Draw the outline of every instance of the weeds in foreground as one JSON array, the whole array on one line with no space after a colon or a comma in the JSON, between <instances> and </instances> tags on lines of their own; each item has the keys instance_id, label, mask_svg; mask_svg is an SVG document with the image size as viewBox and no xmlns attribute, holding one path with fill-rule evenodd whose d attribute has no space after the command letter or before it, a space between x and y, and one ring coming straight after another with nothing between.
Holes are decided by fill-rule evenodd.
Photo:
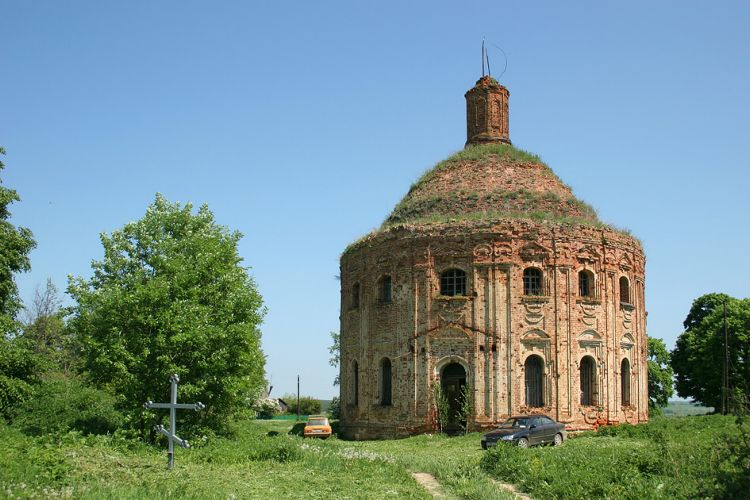
<instances>
[{"instance_id":1,"label":"weeds in foreground","mask_svg":"<svg viewBox=\"0 0 750 500\"><path fill-rule=\"evenodd\" d=\"M236 424L233 438L208 438L189 450L177 449L176 470L167 472L164 450L118 435L86 437L74 432L59 436L29 437L12 428L0 424L0 494L8 497L141 498L162 498L178 496L188 498L242 497L247 498L382 498L387 497L428 498L427 494L411 477L409 472L426 472L434 475L448 495L461 498L513 498L512 494L500 490L492 480L512 484L538 498L590 498L739 497L747 491L750 438L750 426L746 420L714 415L682 418L657 418L647 425L610 427L569 440L563 446L522 449L502 446L485 453L479 446L480 433L457 436L421 435L405 439L362 442L350 442L337 439L307 440L289 434L290 421L247 421Z\"/></svg>"},{"instance_id":2,"label":"weeds in foreground","mask_svg":"<svg viewBox=\"0 0 750 500\"><path fill-rule=\"evenodd\" d=\"M481 467L494 477L519 485L520 489L540 498L665 498L720 497L731 496L728 482L721 471L727 466L717 451L717 443L727 442L734 431L731 419L719 416L676 419L657 418L650 423L636 426L624 425L608 428L570 440L563 447L522 450L511 447L498 447L490 451L482 460Z\"/></svg>"}]
</instances>

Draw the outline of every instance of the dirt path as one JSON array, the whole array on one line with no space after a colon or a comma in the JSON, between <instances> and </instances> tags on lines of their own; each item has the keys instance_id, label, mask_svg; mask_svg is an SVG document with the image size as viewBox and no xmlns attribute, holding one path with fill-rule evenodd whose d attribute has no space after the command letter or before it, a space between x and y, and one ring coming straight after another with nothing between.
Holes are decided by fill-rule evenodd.
<instances>
[{"instance_id":1,"label":"dirt path","mask_svg":"<svg viewBox=\"0 0 750 500\"><path fill-rule=\"evenodd\" d=\"M514 485L506 483L503 483L491 478L488 479L499 488L515 495L517 499L524 500L531 500L531 497L525 494L518 491Z\"/></svg>"},{"instance_id":2,"label":"dirt path","mask_svg":"<svg viewBox=\"0 0 750 500\"><path fill-rule=\"evenodd\" d=\"M421 472L412 472L411 474L413 478L433 496L433 498L446 498L446 496L438 482L432 474Z\"/></svg>"}]
</instances>

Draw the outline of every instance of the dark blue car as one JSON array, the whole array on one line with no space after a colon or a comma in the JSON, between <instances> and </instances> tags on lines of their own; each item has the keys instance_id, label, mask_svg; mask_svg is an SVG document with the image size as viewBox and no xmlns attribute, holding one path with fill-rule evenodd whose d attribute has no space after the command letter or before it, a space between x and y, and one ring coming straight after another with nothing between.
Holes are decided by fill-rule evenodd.
<instances>
[{"instance_id":1,"label":"dark blue car","mask_svg":"<svg viewBox=\"0 0 750 500\"><path fill-rule=\"evenodd\" d=\"M565 425L557 422L544 415L528 415L526 416L515 416L508 419L494 430L484 435L481 440L482 449L495 446L500 442L510 443L523 448L535 445L548 443L558 446L566 439Z\"/></svg>"}]
</instances>

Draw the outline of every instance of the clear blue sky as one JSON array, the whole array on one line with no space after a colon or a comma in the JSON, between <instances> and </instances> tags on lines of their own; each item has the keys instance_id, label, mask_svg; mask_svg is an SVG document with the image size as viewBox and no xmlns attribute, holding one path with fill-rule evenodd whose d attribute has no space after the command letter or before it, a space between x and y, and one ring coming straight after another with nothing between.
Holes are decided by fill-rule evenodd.
<instances>
[{"instance_id":1,"label":"clear blue sky","mask_svg":"<svg viewBox=\"0 0 750 500\"><path fill-rule=\"evenodd\" d=\"M480 44L483 36L509 54L508 70L500 79L510 90L510 132L515 145L539 154L580 197L597 208L603 220L631 229L643 242L647 256L648 334L664 339L671 349L694 297L718 290L739 297L750 297L750 215L748 143L750 101L750 3L682 1L606 2L351 2L44 1L0 0L0 144L7 148L2 183L17 190L23 201L13 206L13 222L33 229L38 245L31 255L33 270L16 278L25 301L48 276L63 290L69 274L89 276L91 260L103 256L98 237L142 216L157 191L178 202L208 203L220 223L245 234L240 247L270 311L262 328L268 373L277 393L294 392L298 373L302 378L302 392L324 398L337 394L328 360L329 331L339 329L338 256L349 242L379 225L419 173L463 146L465 140L464 93L480 76ZM495 76L504 63L494 47L490 53Z\"/></svg>"}]
</instances>

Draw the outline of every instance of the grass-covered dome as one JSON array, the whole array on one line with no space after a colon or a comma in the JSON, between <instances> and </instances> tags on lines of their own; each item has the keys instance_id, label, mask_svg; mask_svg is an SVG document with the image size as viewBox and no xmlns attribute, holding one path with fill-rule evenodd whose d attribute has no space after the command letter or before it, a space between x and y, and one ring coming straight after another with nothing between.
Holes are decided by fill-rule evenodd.
<instances>
[{"instance_id":1,"label":"grass-covered dome","mask_svg":"<svg viewBox=\"0 0 750 500\"><path fill-rule=\"evenodd\" d=\"M456 221L518 219L599 226L600 222L594 209L574 196L570 188L562 182L540 158L507 144L497 143L470 146L439 163L420 177L384 222L381 229L403 224L416 225Z\"/></svg>"}]
</instances>

